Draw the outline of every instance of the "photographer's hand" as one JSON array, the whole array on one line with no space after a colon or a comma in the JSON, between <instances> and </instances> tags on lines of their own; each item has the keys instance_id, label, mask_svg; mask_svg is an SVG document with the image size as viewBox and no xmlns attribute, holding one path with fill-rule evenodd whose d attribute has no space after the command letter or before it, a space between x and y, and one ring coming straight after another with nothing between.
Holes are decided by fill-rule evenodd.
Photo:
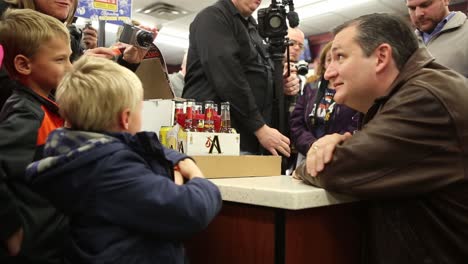
<instances>
[{"instance_id":1,"label":"photographer's hand","mask_svg":"<svg viewBox=\"0 0 468 264\"><path fill-rule=\"evenodd\" d=\"M93 49L97 47L97 30L91 26L87 26L89 27L85 27L82 32L83 34L83 38L82 40L87 50L88 49Z\"/></svg>"},{"instance_id":2,"label":"photographer's hand","mask_svg":"<svg viewBox=\"0 0 468 264\"><path fill-rule=\"evenodd\" d=\"M123 59L129 63L133 63L134 64L139 63L143 60L147 53L149 49L150 48L142 48L122 43L118 43L115 45L120 45L125 46L125 49L123 53ZM157 29L155 28L151 28L143 26L138 27L152 32L154 37L153 42L158 33Z\"/></svg>"},{"instance_id":3,"label":"photographer's hand","mask_svg":"<svg viewBox=\"0 0 468 264\"><path fill-rule=\"evenodd\" d=\"M20 228L6 240L6 245L8 252L10 256L16 256L20 252L23 239L24 235L23 228Z\"/></svg>"},{"instance_id":4,"label":"photographer's hand","mask_svg":"<svg viewBox=\"0 0 468 264\"><path fill-rule=\"evenodd\" d=\"M297 74L297 70L295 67L291 66L290 70L290 74L291 75L287 76L287 67L285 64L285 68L283 72L283 84L284 94L290 96L294 96L298 94L300 90L300 80Z\"/></svg>"},{"instance_id":5,"label":"photographer's hand","mask_svg":"<svg viewBox=\"0 0 468 264\"><path fill-rule=\"evenodd\" d=\"M273 155L277 156L279 152L285 156L289 158L291 150L289 146L290 142L289 138L283 135L277 130L266 125L264 125L256 131L255 130L255 134L259 141L261 145Z\"/></svg>"}]
</instances>

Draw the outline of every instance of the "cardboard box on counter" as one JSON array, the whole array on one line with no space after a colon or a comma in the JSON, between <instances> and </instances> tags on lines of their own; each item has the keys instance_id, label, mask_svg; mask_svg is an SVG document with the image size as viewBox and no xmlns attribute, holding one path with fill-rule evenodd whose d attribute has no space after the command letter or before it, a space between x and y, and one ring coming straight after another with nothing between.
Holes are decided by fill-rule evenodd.
<instances>
[{"instance_id":1,"label":"cardboard box on counter","mask_svg":"<svg viewBox=\"0 0 468 264\"><path fill-rule=\"evenodd\" d=\"M281 175L281 156L265 156L243 155L241 156L192 156L204 174L206 178L219 178L242 177L267 176L276 176Z\"/></svg>"},{"instance_id":2,"label":"cardboard box on counter","mask_svg":"<svg viewBox=\"0 0 468 264\"><path fill-rule=\"evenodd\" d=\"M177 141L179 146L177 150L188 155L213 155L236 156L240 154L240 134L220 133L196 132L186 132L180 129L178 133Z\"/></svg>"},{"instance_id":3,"label":"cardboard box on counter","mask_svg":"<svg viewBox=\"0 0 468 264\"><path fill-rule=\"evenodd\" d=\"M166 147L173 149L191 156L199 155L216 156L214 155L231 156L238 156L240 153L240 135L235 133L195 132L189 132L183 131L182 127L177 124L166 134Z\"/></svg>"}]
</instances>

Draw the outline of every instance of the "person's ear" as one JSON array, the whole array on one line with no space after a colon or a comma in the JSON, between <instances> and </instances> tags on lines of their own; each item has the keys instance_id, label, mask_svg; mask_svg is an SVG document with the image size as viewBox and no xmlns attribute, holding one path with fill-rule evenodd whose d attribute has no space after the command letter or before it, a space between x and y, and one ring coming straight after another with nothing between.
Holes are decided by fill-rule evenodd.
<instances>
[{"instance_id":1,"label":"person's ear","mask_svg":"<svg viewBox=\"0 0 468 264\"><path fill-rule=\"evenodd\" d=\"M130 110L129 108L128 108L126 108L120 113L119 118L119 127L120 129L125 131L129 129Z\"/></svg>"},{"instance_id":2,"label":"person's ear","mask_svg":"<svg viewBox=\"0 0 468 264\"><path fill-rule=\"evenodd\" d=\"M15 69L19 74L24 75L30 75L31 73L31 66L30 59L27 57L23 55L19 54L20 55L15 56L14 61L14 65Z\"/></svg>"},{"instance_id":3,"label":"person's ear","mask_svg":"<svg viewBox=\"0 0 468 264\"><path fill-rule=\"evenodd\" d=\"M377 47L375 51L376 59L376 71L377 73L381 72L386 69L390 65L393 60L393 56L392 49L390 45L386 43L383 43Z\"/></svg>"}]
</instances>

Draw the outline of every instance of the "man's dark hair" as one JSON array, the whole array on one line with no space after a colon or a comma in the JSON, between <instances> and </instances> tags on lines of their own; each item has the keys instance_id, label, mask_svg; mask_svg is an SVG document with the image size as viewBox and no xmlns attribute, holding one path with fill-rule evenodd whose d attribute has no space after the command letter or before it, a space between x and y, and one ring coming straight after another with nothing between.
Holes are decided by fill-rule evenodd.
<instances>
[{"instance_id":1,"label":"man's dark hair","mask_svg":"<svg viewBox=\"0 0 468 264\"><path fill-rule=\"evenodd\" d=\"M382 13L378 14L376 13L362 16L344 23L333 30L334 35L351 26L356 26L357 31L357 35L355 39L362 49L366 56L370 56L379 45L386 43L392 47L393 57L398 69L401 70L409 58L418 48L418 41L416 36L407 22L396 16Z\"/></svg>"}]
</instances>

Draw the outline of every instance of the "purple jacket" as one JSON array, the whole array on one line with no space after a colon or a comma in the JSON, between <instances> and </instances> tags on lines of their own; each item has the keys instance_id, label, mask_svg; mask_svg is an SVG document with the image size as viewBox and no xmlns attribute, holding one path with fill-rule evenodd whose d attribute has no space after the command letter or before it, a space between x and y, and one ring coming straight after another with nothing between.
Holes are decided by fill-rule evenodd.
<instances>
[{"instance_id":1,"label":"purple jacket","mask_svg":"<svg viewBox=\"0 0 468 264\"><path fill-rule=\"evenodd\" d=\"M294 109L290 117L291 137L292 142L300 153L306 155L311 145L320 137L316 135L316 129L313 125L309 116L313 108L316 94L318 89L317 87L318 82L305 85L303 95L299 96ZM339 105L337 104L334 109L331 116L326 134L338 133L343 134L346 132L352 132L356 130L359 122L359 113L356 111L344 105Z\"/></svg>"}]
</instances>

